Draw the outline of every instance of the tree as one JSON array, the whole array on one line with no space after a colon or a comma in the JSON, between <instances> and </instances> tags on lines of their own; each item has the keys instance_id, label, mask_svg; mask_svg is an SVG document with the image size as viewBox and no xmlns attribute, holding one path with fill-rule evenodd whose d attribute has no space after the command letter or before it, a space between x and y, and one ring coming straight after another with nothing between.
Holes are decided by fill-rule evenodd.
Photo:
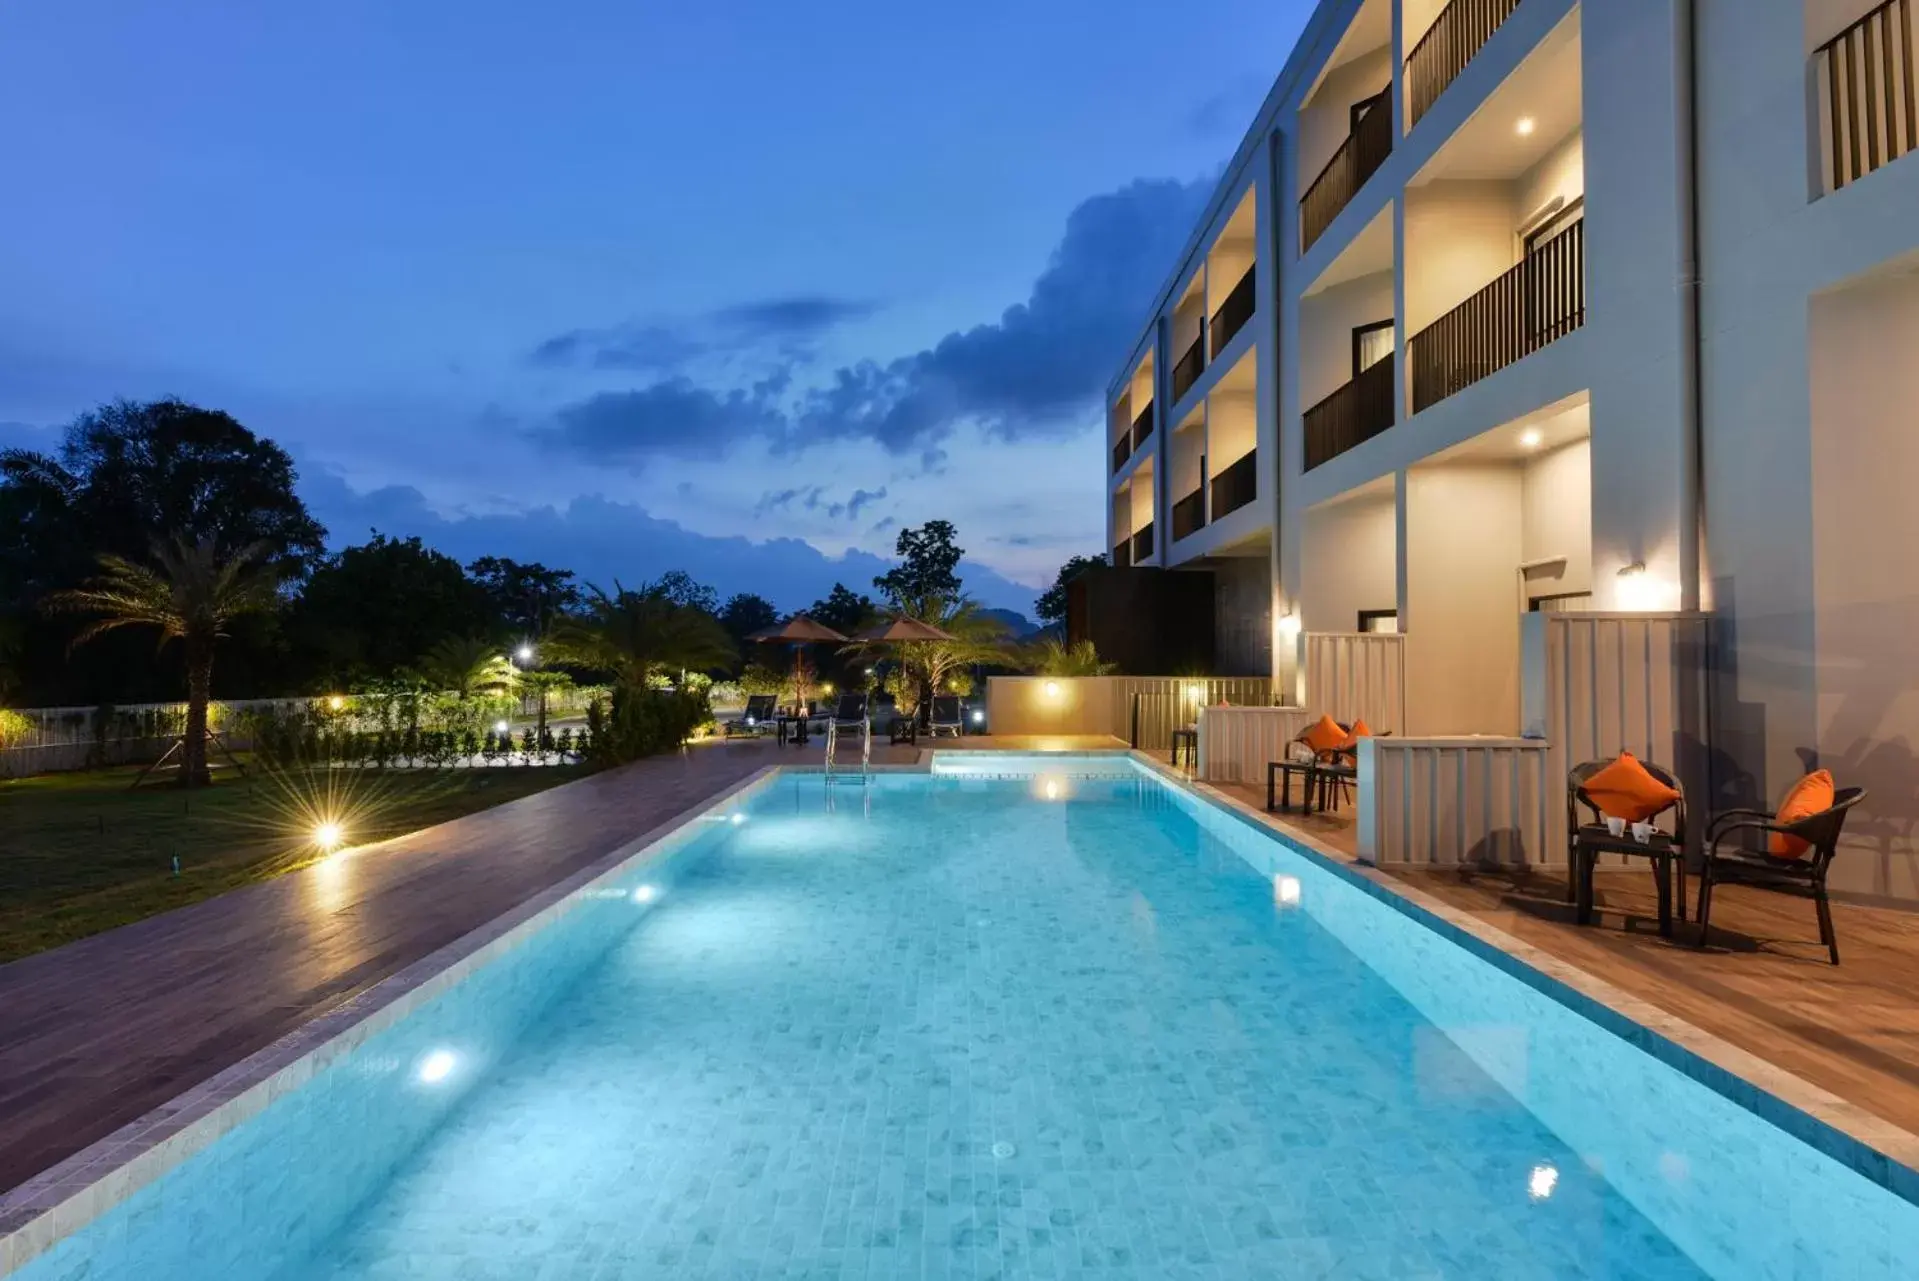
<instances>
[{"instance_id":1,"label":"tree","mask_svg":"<svg viewBox=\"0 0 1919 1281\"><path fill-rule=\"evenodd\" d=\"M191 543L183 537L153 549L151 568L107 552L98 558L102 574L82 586L50 594L46 608L57 613L91 614L94 618L75 635L71 644L80 645L108 632L125 627L153 627L160 631L162 643L181 640L186 657L188 704L180 782L190 788L208 781L205 752L214 650L233 618L273 608L281 572L266 561L270 548L259 542L224 556L211 536Z\"/></svg>"},{"instance_id":2,"label":"tree","mask_svg":"<svg viewBox=\"0 0 1919 1281\"><path fill-rule=\"evenodd\" d=\"M657 582L637 591L623 588L616 582L613 594L591 586L582 612L563 619L549 638L545 649L550 660L593 671L605 672L621 683L643 688L651 675L730 666L738 654L718 619L705 610L676 601Z\"/></svg>"},{"instance_id":3,"label":"tree","mask_svg":"<svg viewBox=\"0 0 1919 1281\"><path fill-rule=\"evenodd\" d=\"M495 644L482 637L447 637L429 649L420 664L420 675L433 689L452 692L463 701L475 695L510 693L520 680L519 672Z\"/></svg>"},{"instance_id":4,"label":"tree","mask_svg":"<svg viewBox=\"0 0 1919 1281\"><path fill-rule=\"evenodd\" d=\"M641 594L656 593L675 604L701 610L710 615L718 616L720 609L717 592L712 587L699 583L684 570L669 570L654 582L642 585Z\"/></svg>"},{"instance_id":5,"label":"tree","mask_svg":"<svg viewBox=\"0 0 1919 1281\"><path fill-rule=\"evenodd\" d=\"M1089 556L1073 555L1059 570L1053 585L1036 599L1035 615L1045 623L1060 624L1066 619L1068 607L1068 584L1087 569L1106 565L1106 558L1102 555Z\"/></svg>"},{"instance_id":6,"label":"tree","mask_svg":"<svg viewBox=\"0 0 1919 1281\"><path fill-rule=\"evenodd\" d=\"M875 604L871 598L863 594L854 592L837 581L830 594L814 603L806 612L814 621L850 637L854 633L870 625L877 612Z\"/></svg>"},{"instance_id":7,"label":"tree","mask_svg":"<svg viewBox=\"0 0 1919 1281\"><path fill-rule=\"evenodd\" d=\"M861 653L895 652L908 681L903 689L910 698L902 698L909 711L924 704L921 696L939 692L949 684L949 677L965 668L980 664L999 664L1009 661L1008 625L987 613L975 600L937 593L902 602L901 615L929 624L955 637L952 641L895 643L865 642L853 647Z\"/></svg>"},{"instance_id":8,"label":"tree","mask_svg":"<svg viewBox=\"0 0 1919 1281\"><path fill-rule=\"evenodd\" d=\"M780 621L777 611L771 602L760 596L748 593L737 593L727 599L719 614L720 621L736 644L743 644L753 633L773 627Z\"/></svg>"},{"instance_id":9,"label":"tree","mask_svg":"<svg viewBox=\"0 0 1919 1281\"><path fill-rule=\"evenodd\" d=\"M293 460L274 443L256 436L225 413L166 399L149 403L115 402L78 417L66 430L58 449L0 451L0 609L20 626L19 680L24 697L38 701L96 702L160 697L178 682L137 637L108 637L67 659L65 631L37 605L49 592L73 586L95 571L100 553L143 562L157 542L210 539L222 556L257 543L265 545L262 561L290 580L306 573L323 556L325 532L295 492ZM274 641L269 617L253 617L242 626L238 646L228 645L224 671L268 670Z\"/></svg>"},{"instance_id":10,"label":"tree","mask_svg":"<svg viewBox=\"0 0 1919 1281\"><path fill-rule=\"evenodd\" d=\"M874 578L874 584L896 609L904 609L907 603L935 596L960 597L961 581L955 571L964 551L955 544L956 531L951 522L931 519L920 528L903 528L897 537L895 551L901 562L885 574Z\"/></svg>"},{"instance_id":11,"label":"tree","mask_svg":"<svg viewBox=\"0 0 1919 1281\"><path fill-rule=\"evenodd\" d=\"M292 611L291 628L298 642L308 649L327 683L392 675L419 662L438 643L447 638L485 635L492 615L486 591L467 576L458 561L424 546L419 538L395 539L375 532L367 543L347 548L326 560L311 576Z\"/></svg>"},{"instance_id":12,"label":"tree","mask_svg":"<svg viewBox=\"0 0 1919 1281\"><path fill-rule=\"evenodd\" d=\"M485 593L495 619L514 636L536 641L546 635L559 616L579 606L581 593L572 571L552 569L536 562L522 563L508 558L483 557L470 562L466 571Z\"/></svg>"},{"instance_id":13,"label":"tree","mask_svg":"<svg viewBox=\"0 0 1919 1281\"><path fill-rule=\"evenodd\" d=\"M1083 640L1070 646L1055 638L1048 638L1029 652L1028 661L1032 669L1041 675L1057 677L1086 677L1110 675L1118 671L1118 664L1101 661L1091 640Z\"/></svg>"}]
</instances>

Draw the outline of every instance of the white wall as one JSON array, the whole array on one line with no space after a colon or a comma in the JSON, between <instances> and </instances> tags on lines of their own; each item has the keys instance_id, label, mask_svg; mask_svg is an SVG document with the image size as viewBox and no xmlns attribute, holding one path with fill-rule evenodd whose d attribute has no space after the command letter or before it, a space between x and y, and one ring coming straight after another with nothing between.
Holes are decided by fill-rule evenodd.
<instances>
[{"instance_id":1,"label":"white wall","mask_svg":"<svg viewBox=\"0 0 1919 1281\"><path fill-rule=\"evenodd\" d=\"M1153 474L1150 468L1143 467L1135 475L1130 485L1131 503L1131 532L1137 532L1154 520L1153 492L1154 488Z\"/></svg>"},{"instance_id":2,"label":"white wall","mask_svg":"<svg viewBox=\"0 0 1919 1281\"><path fill-rule=\"evenodd\" d=\"M1421 735L1519 732L1519 612L1516 568L1522 539L1523 499L1520 470L1511 466L1445 466L1414 470L1407 474L1406 606L1400 623L1407 637L1408 734Z\"/></svg>"},{"instance_id":3,"label":"white wall","mask_svg":"<svg viewBox=\"0 0 1919 1281\"><path fill-rule=\"evenodd\" d=\"M1255 394L1250 391L1214 392L1207 400L1208 475L1216 476L1256 447L1257 435Z\"/></svg>"},{"instance_id":4,"label":"white wall","mask_svg":"<svg viewBox=\"0 0 1919 1281\"><path fill-rule=\"evenodd\" d=\"M1569 136L1515 182L1514 226L1523 230L1523 221L1557 196L1568 206L1585 194L1584 167L1584 130L1574 130Z\"/></svg>"},{"instance_id":5,"label":"white wall","mask_svg":"<svg viewBox=\"0 0 1919 1281\"><path fill-rule=\"evenodd\" d=\"M1439 181L1408 191L1405 202L1405 333L1413 336L1510 269L1517 260L1514 231L1513 188L1511 183Z\"/></svg>"},{"instance_id":6,"label":"white wall","mask_svg":"<svg viewBox=\"0 0 1919 1281\"><path fill-rule=\"evenodd\" d=\"M1189 426L1184 426L1172 436L1171 446L1169 501L1177 503L1198 488L1202 479L1201 462L1206 450L1206 427L1203 412L1196 418L1188 418Z\"/></svg>"},{"instance_id":7,"label":"white wall","mask_svg":"<svg viewBox=\"0 0 1919 1281\"><path fill-rule=\"evenodd\" d=\"M1564 568L1557 574L1534 573L1529 586L1533 595L1591 591L1591 524L1590 443L1583 439L1530 459L1521 470L1522 496L1522 531L1520 563L1531 564L1552 556L1566 556Z\"/></svg>"},{"instance_id":8,"label":"white wall","mask_svg":"<svg viewBox=\"0 0 1919 1281\"><path fill-rule=\"evenodd\" d=\"M1404 33L1403 45L1405 54L1410 56L1418 42L1426 33L1433 22L1446 7L1450 0L1402 0L1402 29Z\"/></svg>"},{"instance_id":9,"label":"white wall","mask_svg":"<svg viewBox=\"0 0 1919 1281\"><path fill-rule=\"evenodd\" d=\"M1348 382L1352 376L1351 331L1357 327L1393 317L1394 273L1386 270L1326 289L1301 301L1298 345L1301 407L1307 410Z\"/></svg>"},{"instance_id":10,"label":"white wall","mask_svg":"<svg viewBox=\"0 0 1919 1281\"><path fill-rule=\"evenodd\" d=\"M1396 502L1391 492L1350 499L1313 508L1306 513L1300 612L1302 630L1309 632L1346 632L1355 630L1361 610L1398 609Z\"/></svg>"},{"instance_id":11,"label":"white wall","mask_svg":"<svg viewBox=\"0 0 1919 1281\"><path fill-rule=\"evenodd\" d=\"M1349 135L1351 127L1351 106L1384 90L1391 82L1393 63L1391 47L1385 44L1332 72L1319 87L1311 104L1299 114L1298 191L1302 196Z\"/></svg>"}]
</instances>

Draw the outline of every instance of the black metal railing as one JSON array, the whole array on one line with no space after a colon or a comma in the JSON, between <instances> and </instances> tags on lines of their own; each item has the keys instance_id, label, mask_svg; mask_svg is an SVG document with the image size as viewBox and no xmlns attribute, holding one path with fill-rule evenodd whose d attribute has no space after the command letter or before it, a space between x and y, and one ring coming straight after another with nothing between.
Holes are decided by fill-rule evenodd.
<instances>
[{"instance_id":1,"label":"black metal railing","mask_svg":"<svg viewBox=\"0 0 1919 1281\"><path fill-rule=\"evenodd\" d=\"M1172 538L1174 542L1184 539L1204 527L1206 523L1204 485L1173 504L1171 519Z\"/></svg>"},{"instance_id":2,"label":"black metal railing","mask_svg":"<svg viewBox=\"0 0 1919 1281\"><path fill-rule=\"evenodd\" d=\"M1251 318L1256 307L1255 268L1249 267L1211 320L1211 358L1216 359L1229 343Z\"/></svg>"},{"instance_id":3,"label":"black metal railing","mask_svg":"<svg viewBox=\"0 0 1919 1281\"><path fill-rule=\"evenodd\" d=\"M1133 422L1131 432L1132 443L1134 450L1138 450L1145 441L1152 435L1156 423L1154 402L1149 402Z\"/></svg>"},{"instance_id":4,"label":"black metal railing","mask_svg":"<svg viewBox=\"0 0 1919 1281\"><path fill-rule=\"evenodd\" d=\"M1154 551L1154 524L1150 521L1131 537L1132 563L1138 564L1151 558Z\"/></svg>"},{"instance_id":5,"label":"black metal railing","mask_svg":"<svg viewBox=\"0 0 1919 1281\"><path fill-rule=\"evenodd\" d=\"M1112 554L1112 563L1114 567L1125 568L1131 566L1130 549L1132 541L1128 538L1120 541L1114 548Z\"/></svg>"},{"instance_id":6,"label":"black metal railing","mask_svg":"<svg viewBox=\"0 0 1919 1281\"><path fill-rule=\"evenodd\" d=\"M1919 143L1919 94L1915 88L1915 52L1911 0L1887 0L1816 50L1814 56L1824 78L1828 191L1835 191L1914 150Z\"/></svg>"},{"instance_id":7,"label":"black metal railing","mask_svg":"<svg viewBox=\"0 0 1919 1281\"><path fill-rule=\"evenodd\" d=\"M1200 333L1174 367L1172 374L1172 393L1176 404L1197 381L1205 368L1205 325L1202 319Z\"/></svg>"},{"instance_id":8,"label":"black metal railing","mask_svg":"<svg viewBox=\"0 0 1919 1281\"><path fill-rule=\"evenodd\" d=\"M1523 358L1581 327L1585 317L1583 218L1533 250L1523 261L1410 340L1408 354L1414 412L1420 411Z\"/></svg>"},{"instance_id":9,"label":"black metal railing","mask_svg":"<svg viewBox=\"0 0 1919 1281\"><path fill-rule=\"evenodd\" d=\"M1211 482L1211 519L1216 522L1227 514L1252 502L1256 496L1257 484L1257 450L1248 453L1220 472Z\"/></svg>"},{"instance_id":10,"label":"black metal railing","mask_svg":"<svg viewBox=\"0 0 1919 1281\"><path fill-rule=\"evenodd\" d=\"M1405 83L1412 121L1415 125L1518 6L1521 0L1451 0L1407 57Z\"/></svg>"},{"instance_id":11,"label":"black metal railing","mask_svg":"<svg viewBox=\"0 0 1919 1281\"><path fill-rule=\"evenodd\" d=\"M1304 414L1305 470L1310 470L1380 434L1394 425L1394 359L1388 358L1377 361Z\"/></svg>"},{"instance_id":12,"label":"black metal railing","mask_svg":"<svg viewBox=\"0 0 1919 1281\"><path fill-rule=\"evenodd\" d=\"M1391 154L1395 133L1389 97L1380 100L1360 118L1345 141L1309 187L1300 202L1302 254L1312 246Z\"/></svg>"},{"instance_id":13,"label":"black metal railing","mask_svg":"<svg viewBox=\"0 0 1919 1281\"><path fill-rule=\"evenodd\" d=\"M1131 456L1132 450L1132 440L1130 435L1122 435L1113 445L1113 470L1115 474L1122 469Z\"/></svg>"}]
</instances>

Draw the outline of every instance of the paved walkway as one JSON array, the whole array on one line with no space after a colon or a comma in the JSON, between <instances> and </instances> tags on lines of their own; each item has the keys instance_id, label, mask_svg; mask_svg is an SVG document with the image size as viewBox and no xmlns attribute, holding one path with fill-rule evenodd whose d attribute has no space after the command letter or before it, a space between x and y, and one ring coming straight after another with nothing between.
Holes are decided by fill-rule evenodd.
<instances>
[{"instance_id":1,"label":"paved walkway","mask_svg":"<svg viewBox=\"0 0 1919 1281\"><path fill-rule=\"evenodd\" d=\"M708 746L599 774L397 839L334 865L309 868L0 967L0 1192L11 1188L285 1034L770 763L802 763L796 753L756 742Z\"/></svg>"}]
</instances>

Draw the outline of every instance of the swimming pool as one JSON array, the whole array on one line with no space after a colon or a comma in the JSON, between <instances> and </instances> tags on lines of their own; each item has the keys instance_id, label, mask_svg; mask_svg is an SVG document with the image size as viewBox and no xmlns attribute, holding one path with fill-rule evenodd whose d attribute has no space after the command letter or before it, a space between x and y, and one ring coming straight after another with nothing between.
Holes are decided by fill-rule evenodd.
<instances>
[{"instance_id":1,"label":"swimming pool","mask_svg":"<svg viewBox=\"0 0 1919 1281\"><path fill-rule=\"evenodd\" d=\"M1122 757L1032 758L966 753L921 774L828 783L816 774L778 774L591 884L345 1051L295 1061L252 1114L20 1267L24 1281L394 1277L1270 1277L1892 1278L1919 1275L1919 1209L1330 867Z\"/></svg>"}]
</instances>

